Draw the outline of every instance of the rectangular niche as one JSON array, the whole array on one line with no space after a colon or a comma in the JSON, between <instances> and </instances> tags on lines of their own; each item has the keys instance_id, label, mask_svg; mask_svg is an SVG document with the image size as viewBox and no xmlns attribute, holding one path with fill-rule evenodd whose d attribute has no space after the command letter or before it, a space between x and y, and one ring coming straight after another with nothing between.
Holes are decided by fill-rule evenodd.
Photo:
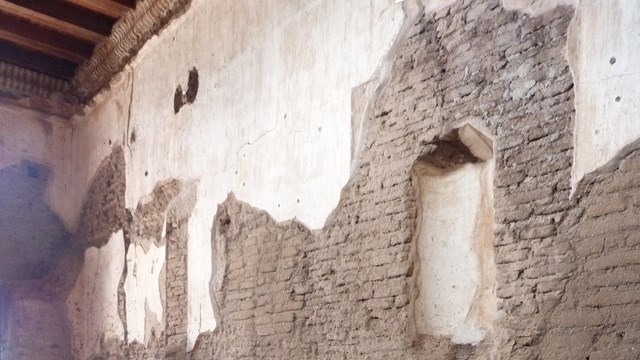
<instances>
[{"instance_id":1,"label":"rectangular niche","mask_svg":"<svg viewBox=\"0 0 640 360\"><path fill-rule=\"evenodd\" d=\"M435 149L418 160L413 169L418 184L420 209L416 244L418 264L415 288L417 293L414 302L414 310L416 330L419 335L443 336L452 338L455 343L478 344L491 328L496 306L494 290L495 267L493 257L493 160L492 143L487 137L467 124L433 144Z\"/></svg>"}]
</instances>

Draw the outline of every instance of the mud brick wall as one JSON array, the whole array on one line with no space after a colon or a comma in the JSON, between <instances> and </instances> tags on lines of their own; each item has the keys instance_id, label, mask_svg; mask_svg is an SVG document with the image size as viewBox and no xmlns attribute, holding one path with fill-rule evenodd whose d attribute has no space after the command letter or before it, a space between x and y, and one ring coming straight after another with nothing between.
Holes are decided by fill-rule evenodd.
<instances>
[{"instance_id":1,"label":"mud brick wall","mask_svg":"<svg viewBox=\"0 0 640 360\"><path fill-rule=\"evenodd\" d=\"M167 234L167 296L167 313L166 326L167 346L171 347L184 341L186 347L187 319L188 318L187 311L188 307L187 298L187 243L186 245L187 233L186 224L173 230Z\"/></svg>"},{"instance_id":2,"label":"mud brick wall","mask_svg":"<svg viewBox=\"0 0 640 360\"><path fill-rule=\"evenodd\" d=\"M543 355L549 358L558 356L579 359L640 359L640 308L640 236L638 232L640 228L640 151L634 151L619 162L614 163L611 171L598 174L598 179L585 181L576 195L576 206L571 212L573 226L566 232L567 246L575 256L574 270L565 285L562 299L550 318L548 332L543 341Z\"/></svg>"},{"instance_id":3,"label":"mud brick wall","mask_svg":"<svg viewBox=\"0 0 640 360\"><path fill-rule=\"evenodd\" d=\"M564 54L573 8L561 7L535 18L503 9L498 0L458 0L450 7L418 17L396 50L391 75L375 102L367 126L367 135L355 174L343 190L340 202L323 229L312 231L296 221L277 223L269 215L231 197L220 206L212 227L214 274L211 285L219 327L199 337L190 359L557 359L634 359L639 357L638 304L640 300L639 251L640 157L638 151L580 183L572 198L570 185L574 119L573 80ZM416 268L415 239L421 200L411 173L416 161L434 151L434 141L467 122L489 134L494 143L494 248L498 318L486 339L479 346L455 345L448 338L416 334L414 327ZM187 313L187 221L195 201L172 201L176 193L160 193L167 202L129 216L125 234L128 242L135 240L137 223L157 234L166 210L171 209L167 227L166 328L146 349L139 344L122 344L111 354L127 358L183 358ZM93 224L87 228L87 239L100 239L108 232Z\"/></svg>"},{"instance_id":4,"label":"mud brick wall","mask_svg":"<svg viewBox=\"0 0 640 360\"><path fill-rule=\"evenodd\" d=\"M266 213L257 211L231 197L219 208L214 227L215 239L225 251L221 270L225 275L215 295L218 302L220 323L214 332L200 337L192 358L208 359L214 356L225 359L246 358L278 358L284 356L302 359L311 357L313 351L313 345L304 341L308 320L312 315L309 310L303 309L309 302L308 294L313 286L309 282L308 254L303 253L304 245L313 238L310 232L294 221L278 225Z\"/></svg>"},{"instance_id":5,"label":"mud brick wall","mask_svg":"<svg viewBox=\"0 0 640 360\"><path fill-rule=\"evenodd\" d=\"M538 18L504 10L497 1L458 1L451 7L419 19L397 53L391 77L376 103L370 120L367 140L356 175L343 191L341 202L323 230L307 241L292 241L305 256L294 268L307 276L304 293L291 292L291 287L272 287L269 294L256 293L256 281L262 281L256 262L270 263L270 257L277 257L278 248L269 251L269 239L298 227L294 224L279 230L255 212L230 211L230 224L243 224L245 231L227 239L227 244L242 242L246 253L229 248L229 257L235 257L227 272L229 284L238 288L225 294L245 289L241 299L221 302L222 326L212 335L202 336L194 355L202 359L223 354L222 358L292 358L344 359L457 358L535 358L543 354L540 345L569 280L578 267L567 232L575 223L569 185L572 150L573 106L572 75L563 54L567 30L573 12L571 8L559 8ZM487 129L495 143L495 254L500 317L490 338L477 347L452 345L449 339L415 335L412 322L413 306L409 289L415 279L412 248L419 203L410 170L418 157L430 153L432 139L468 122ZM272 300L264 306L291 306L293 321L276 324L265 320L258 305L265 295ZM248 263L254 266L242 281L234 277Z\"/></svg>"}]
</instances>

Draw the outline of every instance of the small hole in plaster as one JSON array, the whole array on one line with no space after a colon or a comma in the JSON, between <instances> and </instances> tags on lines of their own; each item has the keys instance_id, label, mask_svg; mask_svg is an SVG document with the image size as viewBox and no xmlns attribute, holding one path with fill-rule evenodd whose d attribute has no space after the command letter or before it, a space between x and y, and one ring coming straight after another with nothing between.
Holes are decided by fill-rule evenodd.
<instances>
[{"instance_id":1,"label":"small hole in plaster","mask_svg":"<svg viewBox=\"0 0 640 360\"><path fill-rule=\"evenodd\" d=\"M194 66L189 72L188 84L188 88L186 94L186 99L189 104L195 102L199 87L199 76L198 71Z\"/></svg>"},{"instance_id":2,"label":"small hole in plaster","mask_svg":"<svg viewBox=\"0 0 640 360\"><path fill-rule=\"evenodd\" d=\"M113 140L109 139L109 145L112 145L112 141Z\"/></svg>"},{"instance_id":3,"label":"small hole in plaster","mask_svg":"<svg viewBox=\"0 0 640 360\"><path fill-rule=\"evenodd\" d=\"M285 120L287 118L287 114L285 112L284 117Z\"/></svg>"},{"instance_id":4,"label":"small hole in plaster","mask_svg":"<svg viewBox=\"0 0 640 360\"><path fill-rule=\"evenodd\" d=\"M322 127L320 126L318 129L319 133L320 132L322 131Z\"/></svg>"},{"instance_id":5,"label":"small hole in plaster","mask_svg":"<svg viewBox=\"0 0 640 360\"><path fill-rule=\"evenodd\" d=\"M244 181L242 185L244 188L245 184Z\"/></svg>"},{"instance_id":6,"label":"small hole in plaster","mask_svg":"<svg viewBox=\"0 0 640 360\"><path fill-rule=\"evenodd\" d=\"M177 86L174 95L174 112L177 114L183 106L187 104L191 104L195 102L199 87L199 77L197 69L194 66L189 72L187 88L185 93L180 85Z\"/></svg>"},{"instance_id":7,"label":"small hole in plaster","mask_svg":"<svg viewBox=\"0 0 640 360\"><path fill-rule=\"evenodd\" d=\"M618 95L615 99L616 102L620 102L621 101L621 97L619 96Z\"/></svg>"},{"instance_id":8,"label":"small hole in plaster","mask_svg":"<svg viewBox=\"0 0 640 360\"><path fill-rule=\"evenodd\" d=\"M238 173L238 171L235 171L235 175L239 174Z\"/></svg>"},{"instance_id":9,"label":"small hole in plaster","mask_svg":"<svg viewBox=\"0 0 640 360\"><path fill-rule=\"evenodd\" d=\"M183 92L182 88L179 84L176 88L174 95L174 112L177 114L182 106L184 105Z\"/></svg>"},{"instance_id":10,"label":"small hole in plaster","mask_svg":"<svg viewBox=\"0 0 640 360\"><path fill-rule=\"evenodd\" d=\"M39 171L37 167L29 165L28 167L27 165L27 173L30 178L38 178L39 176Z\"/></svg>"},{"instance_id":11,"label":"small hole in plaster","mask_svg":"<svg viewBox=\"0 0 640 360\"><path fill-rule=\"evenodd\" d=\"M145 171L144 175L145 173L145 176L148 176L148 171Z\"/></svg>"},{"instance_id":12,"label":"small hole in plaster","mask_svg":"<svg viewBox=\"0 0 640 360\"><path fill-rule=\"evenodd\" d=\"M598 135L599 134L599 130L597 128L594 132L595 135Z\"/></svg>"},{"instance_id":13,"label":"small hole in plaster","mask_svg":"<svg viewBox=\"0 0 640 360\"><path fill-rule=\"evenodd\" d=\"M300 199L297 199L297 203L300 203Z\"/></svg>"},{"instance_id":14,"label":"small hole in plaster","mask_svg":"<svg viewBox=\"0 0 640 360\"><path fill-rule=\"evenodd\" d=\"M610 64L612 65L616 63L616 59L615 57L611 57L609 61Z\"/></svg>"},{"instance_id":15,"label":"small hole in plaster","mask_svg":"<svg viewBox=\"0 0 640 360\"><path fill-rule=\"evenodd\" d=\"M130 139L130 143L135 143L137 139L137 135L136 134L135 129L134 129L131 134Z\"/></svg>"},{"instance_id":16,"label":"small hole in plaster","mask_svg":"<svg viewBox=\"0 0 640 360\"><path fill-rule=\"evenodd\" d=\"M279 209L280 205L280 204L277 205Z\"/></svg>"}]
</instances>

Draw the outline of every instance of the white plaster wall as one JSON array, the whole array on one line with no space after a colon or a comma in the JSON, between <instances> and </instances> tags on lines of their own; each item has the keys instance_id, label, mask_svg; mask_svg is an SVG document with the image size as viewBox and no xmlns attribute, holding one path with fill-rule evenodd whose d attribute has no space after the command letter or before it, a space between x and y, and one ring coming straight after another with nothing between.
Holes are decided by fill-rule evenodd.
<instances>
[{"instance_id":1,"label":"white plaster wall","mask_svg":"<svg viewBox=\"0 0 640 360\"><path fill-rule=\"evenodd\" d=\"M355 1L333 0L296 1L250 1L196 0L188 12L145 46L138 57L96 104L86 109L88 115L77 118L70 153L72 165L67 168L66 186L80 190L78 194L56 193L54 204L70 225L76 223L85 192L98 165L110 151L109 140L125 144L127 186L126 195L127 207L133 208L142 196L151 192L157 182L170 178L199 180L198 201L189 223L189 346L193 345L198 334L216 327L208 287L211 274L210 232L217 204L232 190L239 199L266 210L280 221L295 217L314 228L319 228L338 202L340 192L350 176L351 108L351 90L371 78L395 39L404 19L402 6L391 0ZM177 116L173 113L173 97L176 85L187 86L188 70L196 66L200 76L200 89L195 103L184 107ZM141 317L132 313L128 328L138 339L143 335ZM136 142L129 142L134 131Z\"/></svg>"},{"instance_id":2,"label":"white plaster wall","mask_svg":"<svg viewBox=\"0 0 640 360\"><path fill-rule=\"evenodd\" d=\"M574 160L572 182L574 186L584 175L596 170L618 156L619 152L628 144L640 138L640 122L637 117L640 112L640 68L638 64L640 57L640 2L636 0L581 0L574 20L571 25L568 42L568 57L575 80L575 103L576 107Z\"/></svg>"},{"instance_id":3,"label":"white plaster wall","mask_svg":"<svg viewBox=\"0 0 640 360\"><path fill-rule=\"evenodd\" d=\"M439 336L450 336L455 343L477 344L484 338L486 330L491 328L495 315L494 277L492 251L493 230L492 195L492 162L467 164L453 170L443 170L427 165L418 164L415 169L418 179L421 197L421 220L417 244L420 267L418 278L418 294L415 307L417 333Z\"/></svg>"},{"instance_id":4,"label":"white plaster wall","mask_svg":"<svg viewBox=\"0 0 640 360\"><path fill-rule=\"evenodd\" d=\"M124 285L126 300L127 339L130 343L136 341L143 344L147 344L153 331L158 337L164 329L163 321L164 311L164 301L160 289L165 287L166 280L163 276L166 256L166 245L158 246L151 242L146 252L141 244L130 244L126 257L128 270Z\"/></svg>"},{"instance_id":5,"label":"white plaster wall","mask_svg":"<svg viewBox=\"0 0 640 360\"><path fill-rule=\"evenodd\" d=\"M66 120L34 111L8 104L0 103L0 168L16 164L25 159L47 165L52 169L63 160L63 152L70 128Z\"/></svg>"},{"instance_id":6,"label":"white plaster wall","mask_svg":"<svg viewBox=\"0 0 640 360\"><path fill-rule=\"evenodd\" d=\"M571 5L575 7L576 13L568 31L567 58L572 71L575 84L575 108L574 157L571 182L574 191L578 182L587 174L595 171L612 161L624 156L627 152L624 148L640 138L640 123L636 118L640 108L640 71L636 62L640 57L640 3L636 0L503 0L503 5L508 9L519 10L535 16L561 5Z\"/></svg>"},{"instance_id":7,"label":"white plaster wall","mask_svg":"<svg viewBox=\"0 0 640 360\"><path fill-rule=\"evenodd\" d=\"M125 247L123 231L121 230L112 235L107 243L100 248L92 247L85 251L83 267L67 300L68 312L73 331L72 336L74 352L79 359L87 359L102 350L101 343L124 338L124 328L118 313L118 287L124 270L125 252Z\"/></svg>"}]
</instances>

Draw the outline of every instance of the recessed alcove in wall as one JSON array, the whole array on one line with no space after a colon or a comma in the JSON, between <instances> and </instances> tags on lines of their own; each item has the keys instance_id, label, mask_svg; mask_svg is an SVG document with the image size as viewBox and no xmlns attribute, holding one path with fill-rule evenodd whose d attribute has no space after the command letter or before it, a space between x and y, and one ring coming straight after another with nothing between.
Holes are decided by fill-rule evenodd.
<instances>
[{"instance_id":1,"label":"recessed alcove in wall","mask_svg":"<svg viewBox=\"0 0 640 360\"><path fill-rule=\"evenodd\" d=\"M419 190L419 211L416 245L417 272L415 277L414 316L416 333L420 335L451 337L454 343L477 344L485 337L494 319L496 304L494 292L495 267L493 257L493 152L491 140L470 125L466 125L431 143L431 151L418 159L413 168L414 177Z\"/></svg>"}]
</instances>

